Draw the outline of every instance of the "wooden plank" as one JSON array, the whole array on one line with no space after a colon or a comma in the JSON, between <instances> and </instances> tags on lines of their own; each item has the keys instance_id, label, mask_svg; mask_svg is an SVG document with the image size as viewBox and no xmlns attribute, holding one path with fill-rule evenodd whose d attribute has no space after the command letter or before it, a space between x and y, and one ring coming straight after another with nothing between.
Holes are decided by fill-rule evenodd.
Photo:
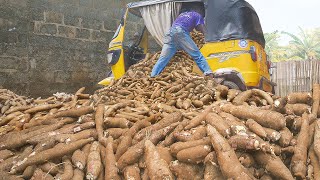
<instances>
[{"instance_id":1,"label":"wooden plank","mask_svg":"<svg viewBox=\"0 0 320 180\"><path fill-rule=\"evenodd\" d=\"M307 92L311 91L313 83L320 83L320 60L306 60L304 61L291 61L281 62L275 63L276 67L273 71L272 80L273 82L277 83L276 89L275 91L277 95L281 96L285 96L293 92L302 92L307 91Z\"/></svg>"}]
</instances>

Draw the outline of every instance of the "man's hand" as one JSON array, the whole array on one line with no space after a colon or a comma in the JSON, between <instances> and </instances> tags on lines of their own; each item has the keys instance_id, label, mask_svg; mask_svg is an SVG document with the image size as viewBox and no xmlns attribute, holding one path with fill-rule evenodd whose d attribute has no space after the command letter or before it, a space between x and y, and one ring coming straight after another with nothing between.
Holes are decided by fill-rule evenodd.
<instances>
[{"instance_id":1,"label":"man's hand","mask_svg":"<svg viewBox=\"0 0 320 180\"><path fill-rule=\"evenodd\" d=\"M205 34L206 30L205 26L201 24L200 26L199 24L196 28L196 30L201 32L201 33Z\"/></svg>"}]
</instances>

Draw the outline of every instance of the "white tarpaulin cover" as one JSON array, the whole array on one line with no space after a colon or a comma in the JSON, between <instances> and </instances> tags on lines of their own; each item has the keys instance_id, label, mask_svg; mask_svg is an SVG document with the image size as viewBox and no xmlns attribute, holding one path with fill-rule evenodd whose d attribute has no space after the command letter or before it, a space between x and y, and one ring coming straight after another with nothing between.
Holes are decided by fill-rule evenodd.
<instances>
[{"instance_id":1,"label":"white tarpaulin cover","mask_svg":"<svg viewBox=\"0 0 320 180\"><path fill-rule=\"evenodd\" d=\"M181 7L182 3L172 2L168 2L166 3L156 4L148 6L140 7L140 11L145 24L150 33L157 42L161 47L164 43L163 42L164 36L169 30L173 22L179 14Z\"/></svg>"}]
</instances>

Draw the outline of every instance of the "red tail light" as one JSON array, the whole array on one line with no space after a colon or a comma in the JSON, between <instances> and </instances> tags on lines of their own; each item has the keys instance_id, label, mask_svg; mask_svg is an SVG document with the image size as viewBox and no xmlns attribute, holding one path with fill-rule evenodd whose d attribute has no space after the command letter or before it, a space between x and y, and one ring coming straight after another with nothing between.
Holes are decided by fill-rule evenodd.
<instances>
[{"instance_id":1,"label":"red tail light","mask_svg":"<svg viewBox=\"0 0 320 180\"><path fill-rule=\"evenodd\" d=\"M271 67L271 62L267 60L267 66L269 70Z\"/></svg>"},{"instance_id":2,"label":"red tail light","mask_svg":"<svg viewBox=\"0 0 320 180\"><path fill-rule=\"evenodd\" d=\"M250 51L251 57L253 61L257 61L257 54L255 46L251 46L250 49Z\"/></svg>"},{"instance_id":3,"label":"red tail light","mask_svg":"<svg viewBox=\"0 0 320 180\"><path fill-rule=\"evenodd\" d=\"M266 59L266 63L269 70L270 69L272 64L269 58L269 55L266 55L267 61Z\"/></svg>"}]
</instances>

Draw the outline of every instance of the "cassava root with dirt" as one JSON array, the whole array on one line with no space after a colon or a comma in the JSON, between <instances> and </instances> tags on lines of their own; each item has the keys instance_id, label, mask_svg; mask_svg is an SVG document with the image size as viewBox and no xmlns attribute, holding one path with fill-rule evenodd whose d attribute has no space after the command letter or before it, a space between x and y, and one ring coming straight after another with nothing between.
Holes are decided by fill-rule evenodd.
<instances>
[{"instance_id":1,"label":"cassava root with dirt","mask_svg":"<svg viewBox=\"0 0 320 180\"><path fill-rule=\"evenodd\" d=\"M154 78L150 78L151 69L159 57L159 53L152 55L132 66L122 78L114 81L108 86L100 89L91 95L85 93L85 88L81 88L73 94L57 93L45 99L20 96L6 89L0 89L0 176L15 179L36 179L40 177L47 179L180 179L290 179L319 178L320 146L319 93L319 85L315 85L312 92L291 93L286 97L278 97L260 90L253 89L242 92L230 89L221 85L217 85L213 79L200 76L192 72L193 61L185 52L178 52L160 75ZM196 33L192 35L201 48L203 41L202 35Z\"/></svg>"}]
</instances>

